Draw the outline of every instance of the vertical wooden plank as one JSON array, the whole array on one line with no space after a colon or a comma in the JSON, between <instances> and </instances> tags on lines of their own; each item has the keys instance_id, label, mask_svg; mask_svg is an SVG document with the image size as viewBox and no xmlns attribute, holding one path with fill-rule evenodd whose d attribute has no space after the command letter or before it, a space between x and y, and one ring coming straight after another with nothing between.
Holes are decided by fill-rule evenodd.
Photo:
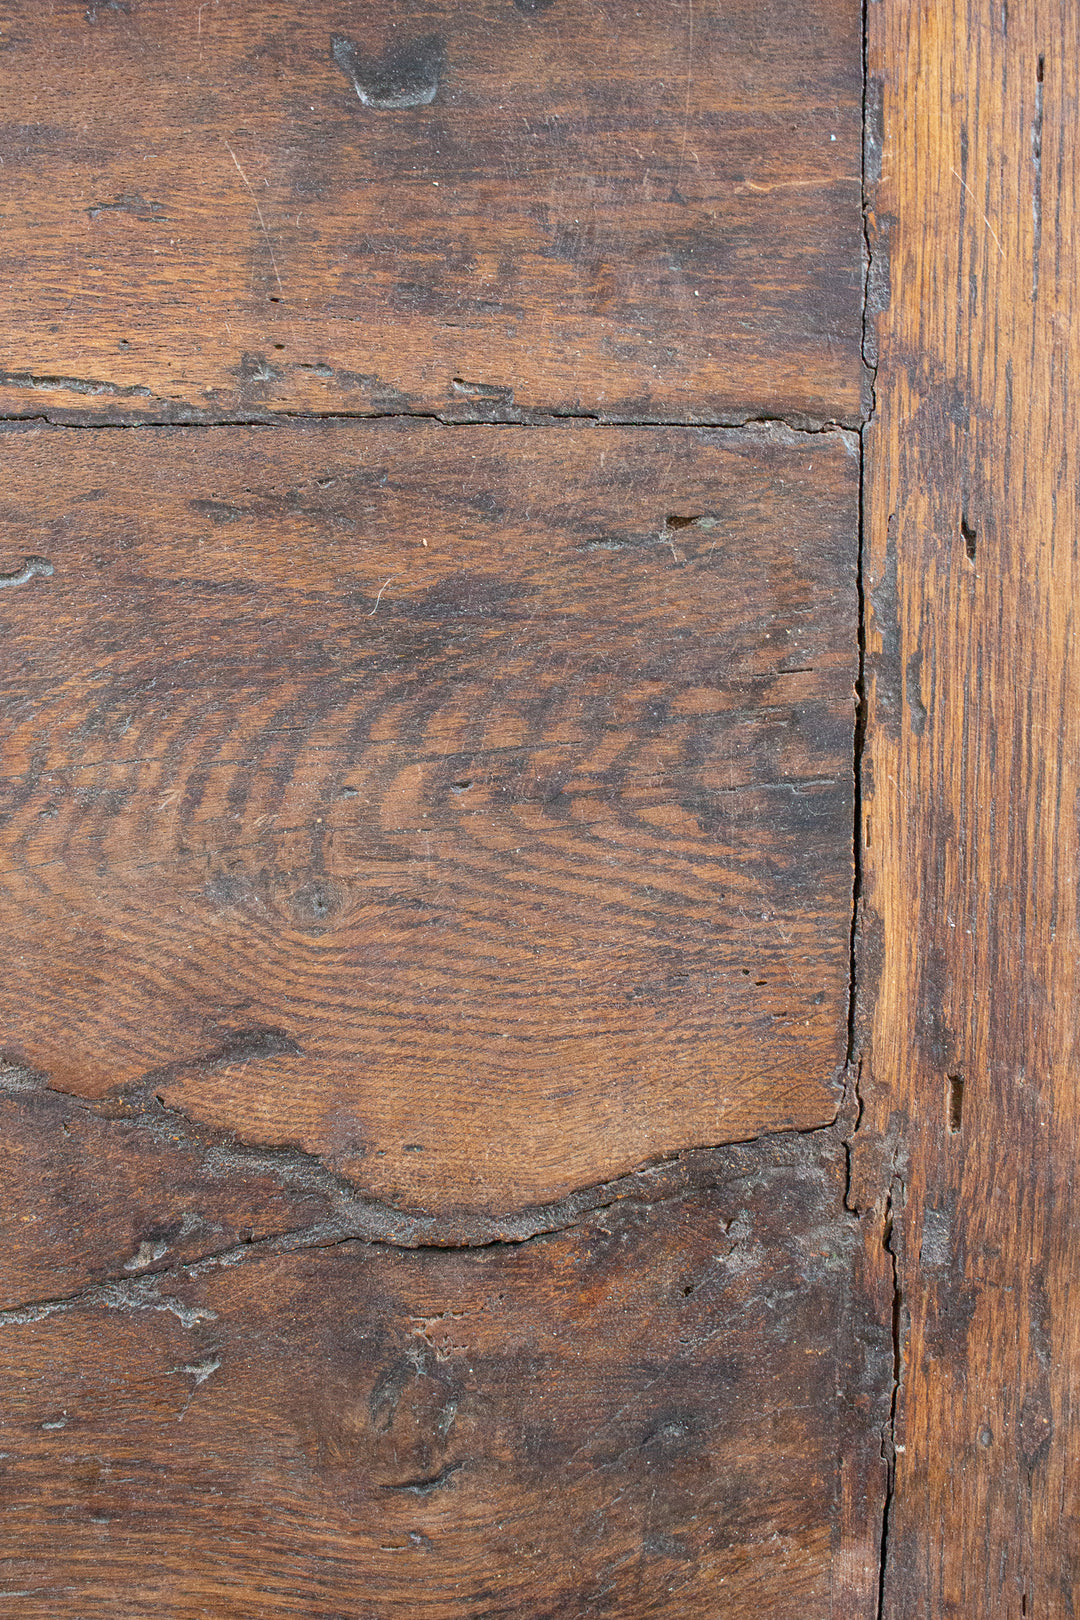
<instances>
[{"instance_id":1,"label":"vertical wooden plank","mask_svg":"<svg viewBox=\"0 0 1080 1620\"><path fill-rule=\"evenodd\" d=\"M1072 1616L1077 1590L1076 1378L1080 1355L1076 1244L1078 792L1080 788L1080 661L1076 641L1079 429L1070 384L1078 349L1076 141L1080 84L1080 8L1069 0L881 0L868 6L871 131L871 236L880 356L876 414L867 436L868 733L864 765L864 902L859 959L868 1044L861 1082L866 1110L855 1153L855 1196L877 1175L890 1190L897 1289L896 1480L886 1527L883 1613L888 1616Z\"/></svg>"}]
</instances>

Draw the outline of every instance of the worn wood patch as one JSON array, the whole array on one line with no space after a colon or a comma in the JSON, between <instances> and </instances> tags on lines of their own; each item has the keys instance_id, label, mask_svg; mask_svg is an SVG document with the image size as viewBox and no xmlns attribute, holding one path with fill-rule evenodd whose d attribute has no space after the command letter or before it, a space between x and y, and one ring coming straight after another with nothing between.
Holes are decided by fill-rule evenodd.
<instances>
[{"instance_id":1,"label":"worn wood patch","mask_svg":"<svg viewBox=\"0 0 1080 1620\"><path fill-rule=\"evenodd\" d=\"M337 1220L333 1235L398 1236L391 1213L372 1209L314 1159L242 1147L222 1133L198 1128L154 1102L138 1110L90 1103L45 1088L31 1076L9 1068L0 1069L0 1134L5 1156L4 1194L0 1204L0 1308L12 1308L27 1300L66 1296L116 1279L133 1280L181 1262L268 1241L291 1231L303 1231L310 1240ZM433 1232L429 1222L421 1231L402 1230L401 1239L423 1239Z\"/></svg>"},{"instance_id":2,"label":"worn wood patch","mask_svg":"<svg viewBox=\"0 0 1080 1620\"><path fill-rule=\"evenodd\" d=\"M866 1114L854 1151L858 1197L888 1189L896 1282L897 1372L895 1488L889 1512L882 1614L891 1620L976 1616L1068 1620L1080 1601L1078 1430L1077 1074L1080 836L1080 644L1077 639L1080 423L1073 372L1080 367L1080 198L1076 154L1080 77L1080 7L1036 0L936 0L920 6L885 0L868 8L874 118L870 131L879 410L867 436L868 749L864 774L866 906L860 960Z\"/></svg>"},{"instance_id":3,"label":"worn wood patch","mask_svg":"<svg viewBox=\"0 0 1080 1620\"><path fill-rule=\"evenodd\" d=\"M850 908L857 459L842 434L443 426L390 423L264 429L127 431L13 430L0 440L11 586L0 595L5 637L2 922L10 953L0 992L6 1056L72 1093L165 1102L248 1140L314 1150L374 1194L425 1208L507 1208L556 1197L667 1151L832 1120L846 1038Z\"/></svg>"},{"instance_id":4,"label":"worn wood patch","mask_svg":"<svg viewBox=\"0 0 1080 1620\"><path fill-rule=\"evenodd\" d=\"M434 411L457 416L555 410L634 420L739 421L753 415L856 422L862 409L860 154L862 63L859 0L658 0L646 7L606 0L584 7L561 0L389 0L386 5L169 0L11 1L0 6L5 96L0 131L6 271L0 291L0 414L75 419L247 419L278 411Z\"/></svg>"},{"instance_id":5,"label":"worn wood patch","mask_svg":"<svg viewBox=\"0 0 1080 1620\"><path fill-rule=\"evenodd\" d=\"M877 1433L890 1358L888 1342L851 1289L857 1223L843 1212L844 1154L831 1132L688 1156L570 1229L518 1245L411 1252L356 1242L289 1253L270 1243L79 1297L0 1313L0 1478L20 1535L5 1557L4 1580L27 1617L105 1612L130 1617L416 1615L423 1617L715 1616L755 1611L777 1617L872 1614L877 1565L842 1487L847 1470L881 1486ZM857 1598L835 1606L837 1570L863 1570Z\"/></svg>"}]
</instances>

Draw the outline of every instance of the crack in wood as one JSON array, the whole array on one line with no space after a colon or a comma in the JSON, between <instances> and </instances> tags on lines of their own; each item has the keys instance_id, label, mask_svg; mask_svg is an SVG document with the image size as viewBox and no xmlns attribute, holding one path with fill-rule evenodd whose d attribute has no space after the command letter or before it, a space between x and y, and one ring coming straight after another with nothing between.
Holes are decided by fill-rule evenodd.
<instances>
[{"instance_id":1,"label":"crack in wood","mask_svg":"<svg viewBox=\"0 0 1080 1620\"><path fill-rule=\"evenodd\" d=\"M461 411L356 409L319 412L286 410L235 412L222 416L178 401L158 401L169 408L160 416L134 415L84 420L63 409L30 413L0 412L0 425L40 422L80 432L103 432L135 429L271 427L301 422L434 421L446 427L555 428L580 422L596 427L653 430L677 428L722 432L761 429L801 436L840 435L853 455L857 453L855 440L869 417L808 418L798 414L762 415L738 411L683 418L629 416L524 408L502 413L494 409L469 413ZM64 387L63 380L0 373L0 386L25 386L42 392ZM91 394L144 395L150 391L84 380L70 392ZM779 442L798 443L796 438Z\"/></svg>"},{"instance_id":2,"label":"crack in wood","mask_svg":"<svg viewBox=\"0 0 1080 1620\"><path fill-rule=\"evenodd\" d=\"M265 1147L241 1143L229 1132L194 1121L180 1111L165 1106L153 1093L164 1071L158 1070L98 1102L82 1099L48 1086L44 1077L20 1068L0 1068L0 1090L24 1097L33 1092L63 1099L65 1111L128 1124L171 1148L195 1149L213 1176L264 1174L293 1189L324 1198L328 1216L307 1226L212 1251L176 1267L147 1270L146 1279L192 1272L192 1267L235 1264L262 1255L357 1241L407 1249L469 1249L518 1245L580 1226L618 1204L659 1205L683 1194L708 1167L708 1156L768 1139L776 1141L833 1136L843 1143L843 1100L833 1119L820 1125L684 1147L650 1160L627 1173L577 1190L556 1201L495 1215L464 1209L443 1216L400 1208L363 1194L350 1180L327 1167L318 1156L295 1147ZM35 1301L14 1310L36 1308L50 1302ZM225 1061L217 1052L208 1061ZM107 1280L126 1285L125 1277Z\"/></svg>"},{"instance_id":3,"label":"crack in wood","mask_svg":"<svg viewBox=\"0 0 1080 1620\"><path fill-rule=\"evenodd\" d=\"M355 1243L429 1253L518 1247L588 1225L615 1208L658 1209L684 1201L694 1193L723 1183L760 1178L760 1168L718 1165L713 1161L728 1147L751 1147L765 1136L743 1142L688 1148L623 1176L579 1191L555 1203L493 1218L480 1216L448 1221L411 1215L350 1193L337 1195L335 1211L328 1219L262 1239L234 1244L133 1278L124 1275L110 1276L64 1296L31 1300L0 1310L0 1325L23 1325L82 1306L124 1310L152 1310L172 1313L187 1327L208 1316L205 1311L192 1311L175 1297L160 1293L162 1282L195 1279L210 1270L229 1268L258 1259ZM778 1145L790 1140L824 1138L843 1148L845 1123L839 1118L825 1126L765 1134ZM320 1176L341 1183L316 1160ZM664 1175L670 1178L666 1183L649 1182ZM308 1158L300 1153L281 1157Z\"/></svg>"}]
</instances>

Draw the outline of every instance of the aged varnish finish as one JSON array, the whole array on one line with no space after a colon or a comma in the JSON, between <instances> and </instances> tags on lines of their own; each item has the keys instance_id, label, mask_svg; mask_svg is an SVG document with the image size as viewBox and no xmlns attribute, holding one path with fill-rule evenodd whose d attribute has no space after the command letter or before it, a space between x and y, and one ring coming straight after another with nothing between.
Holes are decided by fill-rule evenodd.
<instances>
[{"instance_id":1,"label":"aged varnish finish","mask_svg":"<svg viewBox=\"0 0 1080 1620\"><path fill-rule=\"evenodd\" d=\"M573 1227L527 1243L471 1250L399 1250L376 1243L299 1247L264 1238L186 1269L148 1261L112 1290L107 1315L99 1293L0 1316L4 1378L28 1363L40 1370L7 1411L6 1493L24 1504L20 1549L5 1577L33 1594L19 1613L55 1613L37 1594L63 1591L72 1612L339 1616L346 1613L700 1615L737 1611L765 1591L772 1613L829 1612L831 1538L836 1519L834 1452L857 1449L859 1433L880 1413L880 1334L849 1290L855 1218L837 1219L845 1175L837 1141L789 1136L683 1161L608 1190L606 1202Z\"/></svg>"},{"instance_id":2,"label":"aged varnish finish","mask_svg":"<svg viewBox=\"0 0 1080 1620\"><path fill-rule=\"evenodd\" d=\"M4 209L21 268L4 286L0 899L0 1117L9 1166L0 1213L0 1430L4 1591L25 1615L430 1617L865 1615L876 1610L892 1378L891 1276L875 1210L848 1201L858 616L859 426L864 416L861 23L857 3L531 4L119 3L5 10Z\"/></svg>"}]
</instances>

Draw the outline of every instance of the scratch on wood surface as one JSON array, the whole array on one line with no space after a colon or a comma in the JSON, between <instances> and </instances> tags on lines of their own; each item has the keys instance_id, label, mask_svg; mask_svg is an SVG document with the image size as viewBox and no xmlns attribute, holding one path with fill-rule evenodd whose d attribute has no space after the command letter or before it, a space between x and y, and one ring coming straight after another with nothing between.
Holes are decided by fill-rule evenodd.
<instances>
[{"instance_id":1,"label":"scratch on wood surface","mask_svg":"<svg viewBox=\"0 0 1080 1620\"><path fill-rule=\"evenodd\" d=\"M172 1372L192 1376L194 1382L175 1421L182 1422L198 1390L222 1365L220 1356L214 1354L203 1361L185 1365L171 1369Z\"/></svg>"},{"instance_id":2,"label":"scratch on wood surface","mask_svg":"<svg viewBox=\"0 0 1080 1620\"><path fill-rule=\"evenodd\" d=\"M260 225L264 236L280 294L284 291L269 233L256 195L230 144L226 139L225 144L240 177L252 198Z\"/></svg>"},{"instance_id":3,"label":"scratch on wood surface","mask_svg":"<svg viewBox=\"0 0 1080 1620\"><path fill-rule=\"evenodd\" d=\"M821 188L840 183L848 183L861 186L862 182L861 176L850 175L839 178L822 176L798 180L789 180L764 183L748 180L736 187L736 192L740 194L746 193L767 194L778 190L815 188Z\"/></svg>"},{"instance_id":4,"label":"scratch on wood surface","mask_svg":"<svg viewBox=\"0 0 1080 1620\"><path fill-rule=\"evenodd\" d=\"M986 214L982 212L981 217L996 245L1001 256L1005 257L1004 250L999 238L993 229ZM963 188L977 205L977 200L971 188L955 168L951 167L950 172L960 183Z\"/></svg>"},{"instance_id":5,"label":"scratch on wood surface","mask_svg":"<svg viewBox=\"0 0 1080 1620\"><path fill-rule=\"evenodd\" d=\"M369 616L375 616L383 595L386 589L392 581L395 576L389 576L380 587L373 607Z\"/></svg>"},{"instance_id":6,"label":"scratch on wood surface","mask_svg":"<svg viewBox=\"0 0 1080 1620\"><path fill-rule=\"evenodd\" d=\"M693 66L694 32L693 0L687 0L687 53L685 101L681 148L674 190L678 191L684 165L686 153L690 118L693 79L692 72Z\"/></svg>"}]
</instances>

